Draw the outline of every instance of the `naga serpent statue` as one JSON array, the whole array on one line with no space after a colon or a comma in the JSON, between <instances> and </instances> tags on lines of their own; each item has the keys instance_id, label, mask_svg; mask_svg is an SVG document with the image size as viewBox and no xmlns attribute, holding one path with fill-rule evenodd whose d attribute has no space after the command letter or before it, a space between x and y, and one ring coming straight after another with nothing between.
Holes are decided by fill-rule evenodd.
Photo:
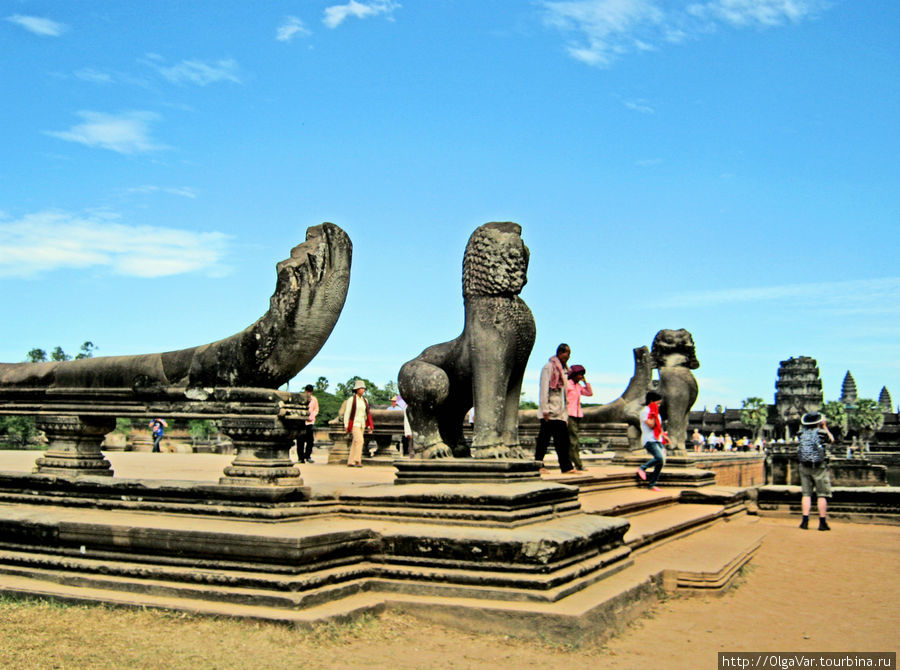
<instances>
[{"instance_id":1,"label":"naga serpent statue","mask_svg":"<svg viewBox=\"0 0 900 670\"><path fill-rule=\"evenodd\" d=\"M106 388L127 388L143 392L170 387L187 389L187 395L203 396L204 390L216 387L239 387L278 388L303 369L322 347L330 334L342 310L349 285L352 245L346 233L334 223L324 223L307 229L306 241L292 249L290 257L277 265L277 282L268 312L245 330L213 343L165 353L102 357L56 362L0 364L0 388Z\"/></svg>"},{"instance_id":2,"label":"naga serpent statue","mask_svg":"<svg viewBox=\"0 0 900 670\"><path fill-rule=\"evenodd\" d=\"M521 237L521 226L511 222L492 222L480 226L470 236L463 260L463 295L465 318L462 334L454 340L429 347L416 358L404 364L399 373L399 390L408 404L407 413L413 436L414 456L436 458L466 455L462 439L462 425L465 414L474 406L474 432L470 456L477 458L522 458L524 454L518 444L518 408L524 372L535 338L535 323L529 308L518 296L526 282L529 252Z\"/></svg>"}]
</instances>

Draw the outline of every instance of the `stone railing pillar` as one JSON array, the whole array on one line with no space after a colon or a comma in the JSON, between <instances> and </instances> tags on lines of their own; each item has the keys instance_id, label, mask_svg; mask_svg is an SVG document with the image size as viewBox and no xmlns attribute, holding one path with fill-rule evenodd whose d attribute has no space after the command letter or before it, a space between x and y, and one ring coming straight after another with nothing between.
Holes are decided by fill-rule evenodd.
<instances>
[{"instance_id":1,"label":"stone railing pillar","mask_svg":"<svg viewBox=\"0 0 900 670\"><path fill-rule=\"evenodd\" d=\"M225 417L221 423L221 431L232 440L237 455L231 465L224 469L224 475L218 482L223 485L252 486L270 485L285 486L303 486L303 481L299 470L290 459L289 451L297 435L297 431L286 427L282 420L276 417Z\"/></svg>"},{"instance_id":2,"label":"stone railing pillar","mask_svg":"<svg viewBox=\"0 0 900 670\"><path fill-rule=\"evenodd\" d=\"M329 437L332 442L332 446L329 452L327 464L346 464L349 457L350 449L350 434L340 430L337 429L329 431Z\"/></svg>"},{"instance_id":3,"label":"stone railing pillar","mask_svg":"<svg viewBox=\"0 0 900 670\"><path fill-rule=\"evenodd\" d=\"M56 415L36 416L36 427L46 434L50 446L43 456L36 459L34 472L38 474L47 474L69 476L95 475L104 476L113 476L113 470L101 451L100 446L106 435L114 429L116 424L115 418Z\"/></svg>"}]
</instances>

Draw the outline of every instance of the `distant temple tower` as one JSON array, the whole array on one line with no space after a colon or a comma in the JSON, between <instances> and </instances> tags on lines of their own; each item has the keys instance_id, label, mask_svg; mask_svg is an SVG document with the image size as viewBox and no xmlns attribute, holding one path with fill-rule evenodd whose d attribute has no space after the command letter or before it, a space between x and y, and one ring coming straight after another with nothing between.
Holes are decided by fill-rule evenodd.
<instances>
[{"instance_id":1,"label":"distant temple tower","mask_svg":"<svg viewBox=\"0 0 900 670\"><path fill-rule=\"evenodd\" d=\"M817 361L811 357L801 356L781 361L776 382L775 405L779 426L783 429L785 438L789 438L791 434L797 432L801 416L808 412L818 411L822 407L824 399Z\"/></svg>"},{"instance_id":2,"label":"distant temple tower","mask_svg":"<svg viewBox=\"0 0 900 670\"><path fill-rule=\"evenodd\" d=\"M840 400L845 406L850 407L855 406L858 399L857 392L857 387L854 378L848 369L845 375L842 385L842 390Z\"/></svg>"},{"instance_id":3,"label":"distant temple tower","mask_svg":"<svg viewBox=\"0 0 900 670\"><path fill-rule=\"evenodd\" d=\"M879 397L879 403L882 409L886 412L893 412L893 405L891 396L889 392L885 386L881 390Z\"/></svg>"}]
</instances>

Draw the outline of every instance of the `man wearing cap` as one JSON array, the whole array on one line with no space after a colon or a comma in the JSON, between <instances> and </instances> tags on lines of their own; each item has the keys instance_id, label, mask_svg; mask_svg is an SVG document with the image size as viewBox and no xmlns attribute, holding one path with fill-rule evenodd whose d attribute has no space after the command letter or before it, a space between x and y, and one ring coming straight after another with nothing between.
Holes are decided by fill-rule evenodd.
<instances>
[{"instance_id":1,"label":"man wearing cap","mask_svg":"<svg viewBox=\"0 0 900 670\"><path fill-rule=\"evenodd\" d=\"M364 442L363 433L364 429L372 432L374 427L368 401L364 397L366 386L364 381L357 379L354 384L354 394L346 403L343 418L345 429L352 436L347 465L351 467L362 467L361 459Z\"/></svg>"},{"instance_id":2,"label":"man wearing cap","mask_svg":"<svg viewBox=\"0 0 900 670\"><path fill-rule=\"evenodd\" d=\"M830 530L826 517L827 509L827 500L831 495L831 487L830 476L826 462L827 454L823 439L830 443L834 442L833 436L828 429L825 416L818 412L811 412L801 416L801 431L798 437L798 452L799 470L802 492L801 504L802 514L801 529L807 529L811 507L811 497L814 489L816 493L820 532Z\"/></svg>"},{"instance_id":3,"label":"man wearing cap","mask_svg":"<svg viewBox=\"0 0 900 670\"><path fill-rule=\"evenodd\" d=\"M300 463L308 462L313 463L311 456L314 445L314 426L319 410L319 404L317 399L313 393L314 389L313 385L306 385L304 389L308 404L308 416L305 422L305 431L300 438L298 442L298 459Z\"/></svg>"},{"instance_id":4,"label":"man wearing cap","mask_svg":"<svg viewBox=\"0 0 900 670\"><path fill-rule=\"evenodd\" d=\"M584 472L579 450L580 444L579 424L583 416L583 410L581 404L581 396L593 396L592 388L585 378L586 371L583 365L574 364L569 369L567 388L568 428L570 448L570 458L575 469L579 471Z\"/></svg>"}]
</instances>

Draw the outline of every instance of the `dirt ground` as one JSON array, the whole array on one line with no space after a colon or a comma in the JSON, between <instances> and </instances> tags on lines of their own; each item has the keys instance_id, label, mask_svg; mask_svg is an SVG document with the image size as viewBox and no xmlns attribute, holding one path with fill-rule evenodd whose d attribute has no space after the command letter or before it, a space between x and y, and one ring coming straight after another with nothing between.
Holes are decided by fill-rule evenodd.
<instances>
[{"instance_id":1,"label":"dirt ground","mask_svg":"<svg viewBox=\"0 0 900 670\"><path fill-rule=\"evenodd\" d=\"M343 625L323 625L306 632L268 624L186 617L175 614L0 600L0 668L274 669L384 668L394 670L426 668L490 668L496 670L527 668L716 669L718 651L897 651L900 592L900 528L832 521L833 532L800 531L795 520L763 519L769 535L737 586L722 596L671 597L658 605L651 613L602 646L589 642L576 649L548 640L537 642L493 636L477 636L421 623L408 616L388 614Z\"/></svg>"}]
</instances>

